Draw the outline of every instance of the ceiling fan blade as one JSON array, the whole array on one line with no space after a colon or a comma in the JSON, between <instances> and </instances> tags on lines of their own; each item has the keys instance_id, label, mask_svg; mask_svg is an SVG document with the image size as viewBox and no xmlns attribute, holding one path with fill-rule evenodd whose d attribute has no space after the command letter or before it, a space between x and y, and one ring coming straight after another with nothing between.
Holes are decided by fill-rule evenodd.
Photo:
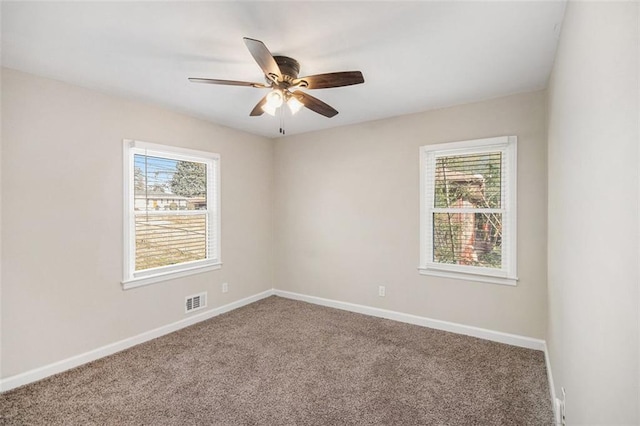
<instances>
[{"instance_id":1,"label":"ceiling fan blade","mask_svg":"<svg viewBox=\"0 0 640 426\"><path fill-rule=\"evenodd\" d=\"M189 78L189 82L199 83L203 83L223 85L240 86L245 86L259 88L269 88L270 86L260 83L239 81L229 80L211 79L205 78Z\"/></svg>"},{"instance_id":2,"label":"ceiling fan blade","mask_svg":"<svg viewBox=\"0 0 640 426\"><path fill-rule=\"evenodd\" d=\"M318 89L338 87L346 86L364 83L364 77L360 71L345 71L343 72L337 72L307 76L296 79L291 83L294 85L301 84L301 86L310 89Z\"/></svg>"},{"instance_id":3,"label":"ceiling fan blade","mask_svg":"<svg viewBox=\"0 0 640 426\"><path fill-rule=\"evenodd\" d=\"M329 118L330 118L338 114L338 111L329 105L318 99L308 94L301 91L296 91L291 94L306 107L317 113Z\"/></svg>"},{"instance_id":4,"label":"ceiling fan blade","mask_svg":"<svg viewBox=\"0 0 640 426\"><path fill-rule=\"evenodd\" d=\"M263 114L264 110L261 108L266 104L267 100L267 96L264 96L253 109L250 113L250 116L259 116Z\"/></svg>"},{"instance_id":5,"label":"ceiling fan blade","mask_svg":"<svg viewBox=\"0 0 640 426\"><path fill-rule=\"evenodd\" d=\"M245 37L243 39L248 49L255 60L269 79L274 80L282 80L281 72L275 60L264 43L258 40Z\"/></svg>"}]
</instances>

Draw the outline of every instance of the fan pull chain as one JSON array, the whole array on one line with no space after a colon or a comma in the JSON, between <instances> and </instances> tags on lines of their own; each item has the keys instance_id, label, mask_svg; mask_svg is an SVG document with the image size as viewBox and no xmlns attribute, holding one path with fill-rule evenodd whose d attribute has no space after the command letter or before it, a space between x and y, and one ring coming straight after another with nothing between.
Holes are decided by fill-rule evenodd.
<instances>
[{"instance_id":1,"label":"fan pull chain","mask_svg":"<svg viewBox=\"0 0 640 426\"><path fill-rule=\"evenodd\" d=\"M282 133L280 134L285 135L284 120L284 108L280 108L280 126L279 133Z\"/></svg>"}]
</instances>

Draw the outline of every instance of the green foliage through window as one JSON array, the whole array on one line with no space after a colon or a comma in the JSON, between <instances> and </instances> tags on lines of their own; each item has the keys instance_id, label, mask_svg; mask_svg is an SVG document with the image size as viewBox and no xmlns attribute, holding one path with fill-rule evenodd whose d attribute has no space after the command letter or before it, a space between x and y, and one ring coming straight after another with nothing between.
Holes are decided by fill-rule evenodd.
<instances>
[{"instance_id":1,"label":"green foliage through window","mask_svg":"<svg viewBox=\"0 0 640 426\"><path fill-rule=\"evenodd\" d=\"M206 193L206 169L205 164L185 161L178 161L176 165L176 170L170 182L171 191L176 194L188 197L203 197Z\"/></svg>"}]
</instances>

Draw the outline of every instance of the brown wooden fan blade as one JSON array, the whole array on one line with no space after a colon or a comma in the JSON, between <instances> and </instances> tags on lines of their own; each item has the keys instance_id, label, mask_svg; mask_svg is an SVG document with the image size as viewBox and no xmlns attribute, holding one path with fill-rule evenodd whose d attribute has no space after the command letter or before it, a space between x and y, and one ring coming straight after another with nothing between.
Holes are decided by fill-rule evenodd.
<instances>
[{"instance_id":1,"label":"brown wooden fan blade","mask_svg":"<svg viewBox=\"0 0 640 426\"><path fill-rule=\"evenodd\" d=\"M273 56L267 48L265 44L261 41L245 37L243 39L248 49L255 60L269 79L274 80L276 79L281 80L282 78L280 70Z\"/></svg>"},{"instance_id":2,"label":"brown wooden fan blade","mask_svg":"<svg viewBox=\"0 0 640 426\"><path fill-rule=\"evenodd\" d=\"M364 83L364 79L362 73L359 71L346 71L344 72L338 72L314 75L299 78L294 80L292 84L295 85L301 82L301 86L310 89L318 89L338 87L346 86Z\"/></svg>"},{"instance_id":3,"label":"brown wooden fan blade","mask_svg":"<svg viewBox=\"0 0 640 426\"><path fill-rule=\"evenodd\" d=\"M264 96L253 109L250 114L250 116L259 116L263 114L264 112L265 111L261 108L266 104L267 100L267 96Z\"/></svg>"},{"instance_id":4,"label":"brown wooden fan blade","mask_svg":"<svg viewBox=\"0 0 640 426\"><path fill-rule=\"evenodd\" d=\"M221 85L242 86L252 87L259 88L266 88L271 87L261 83L239 81L229 80L212 79L204 78L189 78L189 82L200 83L204 83Z\"/></svg>"},{"instance_id":5,"label":"brown wooden fan blade","mask_svg":"<svg viewBox=\"0 0 640 426\"><path fill-rule=\"evenodd\" d=\"M329 105L318 99L308 94L301 91L296 91L291 94L298 100L306 107L317 113L329 118L330 118L338 114L338 111Z\"/></svg>"}]
</instances>

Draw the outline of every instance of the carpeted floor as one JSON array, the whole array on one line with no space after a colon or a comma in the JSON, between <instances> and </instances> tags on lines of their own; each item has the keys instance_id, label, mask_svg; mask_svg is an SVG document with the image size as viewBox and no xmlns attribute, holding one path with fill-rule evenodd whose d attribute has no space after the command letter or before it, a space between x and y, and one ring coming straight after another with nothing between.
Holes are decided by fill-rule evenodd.
<instances>
[{"instance_id":1,"label":"carpeted floor","mask_svg":"<svg viewBox=\"0 0 640 426\"><path fill-rule=\"evenodd\" d=\"M549 425L553 423L543 353L488 341L280 298L271 297L245 307L39 382L0 395L0 425L388 425Z\"/></svg>"}]
</instances>

